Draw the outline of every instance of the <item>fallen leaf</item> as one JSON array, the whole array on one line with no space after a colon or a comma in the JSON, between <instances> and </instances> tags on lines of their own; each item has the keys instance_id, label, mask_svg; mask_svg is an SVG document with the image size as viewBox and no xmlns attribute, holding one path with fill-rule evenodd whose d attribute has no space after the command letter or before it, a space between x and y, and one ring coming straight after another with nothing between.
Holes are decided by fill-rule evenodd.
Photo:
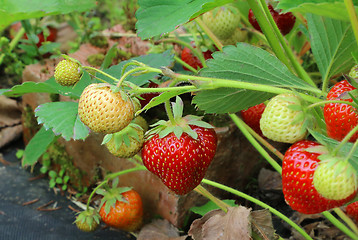
<instances>
[{"instance_id":1,"label":"fallen leaf","mask_svg":"<svg viewBox=\"0 0 358 240\"><path fill-rule=\"evenodd\" d=\"M272 220L272 216L269 210L265 209L263 210L259 210L253 211L251 212L252 222L252 229L258 234L264 238L262 239L267 239L271 240L275 238L275 230L273 226Z\"/></svg>"},{"instance_id":2,"label":"fallen leaf","mask_svg":"<svg viewBox=\"0 0 358 240\"><path fill-rule=\"evenodd\" d=\"M194 240L234 240L238 239L243 240L251 240L251 233L250 214L251 210L242 206L238 206L236 207L229 207L227 213L221 210L214 210L208 213L201 218L194 221L193 222L188 233Z\"/></svg>"},{"instance_id":3,"label":"fallen leaf","mask_svg":"<svg viewBox=\"0 0 358 240\"><path fill-rule=\"evenodd\" d=\"M178 229L166 220L156 219L158 220L155 220L151 223L144 226L142 228L137 238L137 240L184 240L188 237L186 236L180 236Z\"/></svg>"}]
</instances>

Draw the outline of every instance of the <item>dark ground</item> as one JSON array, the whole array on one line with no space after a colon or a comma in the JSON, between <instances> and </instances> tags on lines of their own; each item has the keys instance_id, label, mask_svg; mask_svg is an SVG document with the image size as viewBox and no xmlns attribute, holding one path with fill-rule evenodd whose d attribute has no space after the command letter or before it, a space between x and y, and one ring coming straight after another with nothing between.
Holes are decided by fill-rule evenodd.
<instances>
[{"instance_id":1,"label":"dark ground","mask_svg":"<svg viewBox=\"0 0 358 240\"><path fill-rule=\"evenodd\" d=\"M102 225L99 229L91 233L82 232L72 223L75 219L75 213L67 206L71 206L75 209L81 210L67 198L59 194L55 194L53 190L48 187L48 179L28 180L35 176L29 172L20 167L20 160L16 158L15 154L18 149L23 149L23 144L20 139L10 145L0 149L0 156L10 164L4 164L4 161L0 162L0 202L0 240L7 240L79 240L84 239L88 240L103 239L109 240L113 239L120 240L132 240L136 238L127 233L106 228ZM36 209L51 201L50 208L59 207L60 209L53 211L40 211ZM40 199L36 202L25 206L23 204L36 199Z\"/></svg>"}]
</instances>

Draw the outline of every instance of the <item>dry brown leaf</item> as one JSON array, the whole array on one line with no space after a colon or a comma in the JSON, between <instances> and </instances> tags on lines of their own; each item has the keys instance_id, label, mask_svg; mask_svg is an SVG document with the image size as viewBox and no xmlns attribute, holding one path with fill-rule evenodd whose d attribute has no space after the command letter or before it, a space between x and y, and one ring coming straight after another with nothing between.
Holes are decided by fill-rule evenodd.
<instances>
[{"instance_id":1,"label":"dry brown leaf","mask_svg":"<svg viewBox=\"0 0 358 240\"><path fill-rule=\"evenodd\" d=\"M260 190L264 190L262 191L269 190L282 190L282 182L281 175L276 171L272 171L264 168L262 169L261 169L259 174L258 177L258 183Z\"/></svg>"},{"instance_id":2,"label":"dry brown leaf","mask_svg":"<svg viewBox=\"0 0 358 240\"><path fill-rule=\"evenodd\" d=\"M271 240L275 238L275 230L273 226L272 220L272 216L269 210L265 209L263 210L259 210L253 211L251 212L252 222L252 229L264 239L268 239Z\"/></svg>"},{"instance_id":3,"label":"dry brown leaf","mask_svg":"<svg viewBox=\"0 0 358 240\"><path fill-rule=\"evenodd\" d=\"M156 219L158 220L155 220L151 223L144 226L141 230L137 238L137 240L184 240L188 237L186 236L180 236L179 233L178 229L176 228L166 220Z\"/></svg>"},{"instance_id":4,"label":"dry brown leaf","mask_svg":"<svg viewBox=\"0 0 358 240\"><path fill-rule=\"evenodd\" d=\"M236 239L244 240L248 240L252 239L251 235L250 214L251 210L242 206L236 207L229 207L227 213L221 210L214 210L208 213L201 218L194 221L191 226L188 234L195 240L238 240Z\"/></svg>"},{"instance_id":5,"label":"dry brown leaf","mask_svg":"<svg viewBox=\"0 0 358 240\"><path fill-rule=\"evenodd\" d=\"M19 106L15 100L6 97L2 95L1 97L0 95L0 148L4 146L20 136L22 131L21 118L21 111Z\"/></svg>"}]
</instances>

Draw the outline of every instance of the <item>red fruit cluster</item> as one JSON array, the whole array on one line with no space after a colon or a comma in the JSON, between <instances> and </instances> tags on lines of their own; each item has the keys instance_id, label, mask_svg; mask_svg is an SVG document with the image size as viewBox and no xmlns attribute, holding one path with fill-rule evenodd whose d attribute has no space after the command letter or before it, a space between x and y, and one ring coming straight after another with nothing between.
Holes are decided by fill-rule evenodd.
<instances>
[{"instance_id":1,"label":"red fruit cluster","mask_svg":"<svg viewBox=\"0 0 358 240\"><path fill-rule=\"evenodd\" d=\"M321 196L314 187L313 180L314 173L320 161L317 157L321 154L306 151L306 149L312 147L321 145L315 142L307 140L302 140L294 144L286 151L282 166L282 176L283 192L286 202L290 205L292 209L305 214L313 214L322 212L336 207L340 207L354 198L355 194L353 194L345 199L339 200L330 200Z\"/></svg>"},{"instance_id":2,"label":"red fruit cluster","mask_svg":"<svg viewBox=\"0 0 358 240\"><path fill-rule=\"evenodd\" d=\"M273 6L269 3L268 7L273 18L277 26L282 34L285 35L289 33L292 29L295 23L296 19L296 17L290 12L285 13L281 13L281 10L279 11L274 10ZM254 28L259 31L262 32L261 28L258 23L256 18L253 13L252 9L250 9L249 12L248 17L249 21Z\"/></svg>"},{"instance_id":3,"label":"red fruit cluster","mask_svg":"<svg viewBox=\"0 0 358 240\"><path fill-rule=\"evenodd\" d=\"M192 190L198 185L204 177L205 173L215 154L217 145L217 137L215 131L212 129L190 125L191 129L197 133L198 137L196 140L184 132L179 139L173 132L162 138L157 134L143 144L142 154L143 162L147 169L159 177L167 187L177 194L182 195L186 194Z\"/></svg>"},{"instance_id":4,"label":"red fruit cluster","mask_svg":"<svg viewBox=\"0 0 358 240\"><path fill-rule=\"evenodd\" d=\"M200 60L193 54L189 48L185 47L183 48L181 55L181 59L195 69L202 68L203 66ZM204 52L203 53L204 57L206 60L212 58L212 51L208 50ZM190 70L188 68L184 67L182 67L186 70Z\"/></svg>"},{"instance_id":5,"label":"red fruit cluster","mask_svg":"<svg viewBox=\"0 0 358 240\"><path fill-rule=\"evenodd\" d=\"M357 109L347 104L341 103L330 103L325 105L324 110L324 116L326 124L327 130L327 135L334 139L339 141L343 139L358 123L358 118ZM332 87L327 96L326 100L343 100L353 102L347 93L347 97L342 97L342 94L346 93L355 89L346 79L337 83ZM358 133L355 133L350 139L349 141L354 142L358 137Z\"/></svg>"},{"instance_id":6,"label":"red fruit cluster","mask_svg":"<svg viewBox=\"0 0 358 240\"><path fill-rule=\"evenodd\" d=\"M346 211L347 215L352 218L357 222L358 222L358 201L351 203L348 205L347 204Z\"/></svg>"},{"instance_id":7,"label":"red fruit cluster","mask_svg":"<svg viewBox=\"0 0 358 240\"><path fill-rule=\"evenodd\" d=\"M56 28L49 26L48 26L46 27L49 32L49 33L45 40L45 37L43 31L38 34L37 35L37 36L39 40L36 46L39 47L41 46L43 42L47 41L51 42L55 42L57 35L58 30ZM15 32L19 31L21 27L21 23L19 22L16 23L12 25L11 26L10 34L11 38L13 38L15 34ZM24 39L28 39L28 37L26 33L25 33L23 37Z\"/></svg>"}]
</instances>

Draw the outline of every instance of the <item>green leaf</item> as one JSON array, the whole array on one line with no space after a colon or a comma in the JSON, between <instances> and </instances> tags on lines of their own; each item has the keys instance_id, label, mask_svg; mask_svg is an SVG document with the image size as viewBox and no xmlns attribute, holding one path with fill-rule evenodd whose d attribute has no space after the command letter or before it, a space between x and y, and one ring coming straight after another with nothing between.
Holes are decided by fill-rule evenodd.
<instances>
[{"instance_id":1,"label":"green leaf","mask_svg":"<svg viewBox=\"0 0 358 240\"><path fill-rule=\"evenodd\" d=\"M346 21L349 21L349 16L347 11L345 7L344 0L329 0L325 1L317 0L303 0L299 1L295 0L280 0L277 7L284 10L284 12L290 11L304 13L302 14L311 13L318 15ZM357 0L353 0L355 6L357 6L358 2Z\"/></svg>"},{"instance_id":2,"label":"green leaf","mask_svg":"<svg viewBox=\"0 0 358 240\"><path fill-rule=\"evenodd\" d=\"M195 17L204 12L233 1L227 0L188 0L139 0L138 2L139 8L136 13L137 22L136 25L138 36L144 39L170 32L172 31L180 25L187 22L194 17Z\"/></svg>"},{"instance_id":3,"label":"green leaf","mask_svg":"<svg viewBox=\"0 0 358 240\"><path fill-rule=\"evenodd\" d=\"M106 69L111 65L113 60L116 56L117 49L118 45L116 42L107 52L105 57L102 63L101 68L102 69Z\"/></svg>"},{"instance_id":4,"label":"green leaf","mask_svg":"<svg viewBox=\"0 0 358 240\"><path fill-rule=\"evenodd\" d=\"M205 204L201 206L197 207L193 207L189 210L199 215L203 216L207 213L213 210L219 209L219 207L212 201L210 201ZM223 200L223 202L224 202L231 206L235 206L235 200Z\"/></svg>"},{"instance_id":5,"label":"green leaf","mask_svg":"<svg viewBox=\"0 0 358 240\"><path fill-rule=\"evenodd\" d=\"M97 5L95 0L65 0L67 1L59 0L45 0L47 1L39 0L0 0L0 31L6 27L13 22L21 20L34 18L38 18L50 15L66 14L72 12L81 12L89 10Z\"/></svg>"},{"instance_id":6,"label":"green leaf","mask_svg":"<svg viewBox=\"0 0 358 240\"><path fill-rule=\"evenodd\" d=\"M33 92L42 93L58 93L58 90L46 82L37 83L33 82L25 82L20 85L15 86L10 89L2 89L2 91L0 91L0 94L10 97L18 97L28 93L35 93Z\"/></svg>"},{"instance_id":7,"label":"green leaf","mask_svg":"<svg viewBox=\"0 0 358 240\"><path fill-rule=\"evenodd\" d=\"M199 75L206 77L233 80L285 88L290 89L294 88L301 89L313 89L310 85L294 75L287 69L287 67L274 56L262 49L245 43L238 43L237 46L227 46L223 48L223 52L215 52L212 59L207 61L208 67L201 70ZM273 96L274 94L243 89L231 88L230 87L201 91L194 97L193 101L200 109L204 110L208 113L234 113L265 101Z\"/></svg>"},{"instance_id":8,"label":"green leaf","mask_svg":"<svg viewBox=\"0 0 358 240\"><path fill-rule=\"evenodd\" d=\"M347 23L329 18L321 17L316 15L308 14L307 19L310 36L312 51L316 60L319 69L324 81L329 79L332 76L336 74L342 73L350 69L354 64L354 60L351 52L357 51L357 46L351 26Z\"/></svg>"},{"instance_id":9,"label":"green leaf","mask_svg":"<svg viewBox=\"0 0 358 240\"><path fill-rule=\"evenodd\" d=\"M89 130L80 120L78 114L78 102L50 102L38 106L35 110L35 116L39 118L37 119L39 124L43 123L47 129L51 129L57 135L61 135L67 142L71 139L76 140L82 139L83 141L89 134Z\"/></svg>"},{"instance_id":10,"label":"green leaf","mask_svg":"<svg viewBox=\"0 0 358 240\"><path fill-rule=\"evenodd\" d=\"M22 165L25 166L33 165L37 162L41 155L45 153L50 144L56 139L57 139L53 132L51 131L46 130L43 126L34 136L30 141L26 147L25 150L22 161Z\"/></svg>"},{"instance_id":11,"label":"green leaf","mask_svg":"<svg viewBox=\"0 0 358 240\"><path fill-rule=\"evenodd\" d=\"M128 60L120 62L120 63L105 70L104 72L118 79L120 79L123 67L128 63L134 60L145 64L149 66L154 68L158 68L168 66L174 61L173 55L168 50L163 53L157 54L150 54L132 58ZM158 73L154 73L150 72L152 73L147 73L136 76L128 76L125 80L133 83L139 86L143 85L148 82L149 79L153 78L158 75ZM102 79L112 84L115 84L113 80L101 74L96 75ZM130 66L125 69L128 71L136 67L137 66Z\"/></svg>"}]
</instances>

